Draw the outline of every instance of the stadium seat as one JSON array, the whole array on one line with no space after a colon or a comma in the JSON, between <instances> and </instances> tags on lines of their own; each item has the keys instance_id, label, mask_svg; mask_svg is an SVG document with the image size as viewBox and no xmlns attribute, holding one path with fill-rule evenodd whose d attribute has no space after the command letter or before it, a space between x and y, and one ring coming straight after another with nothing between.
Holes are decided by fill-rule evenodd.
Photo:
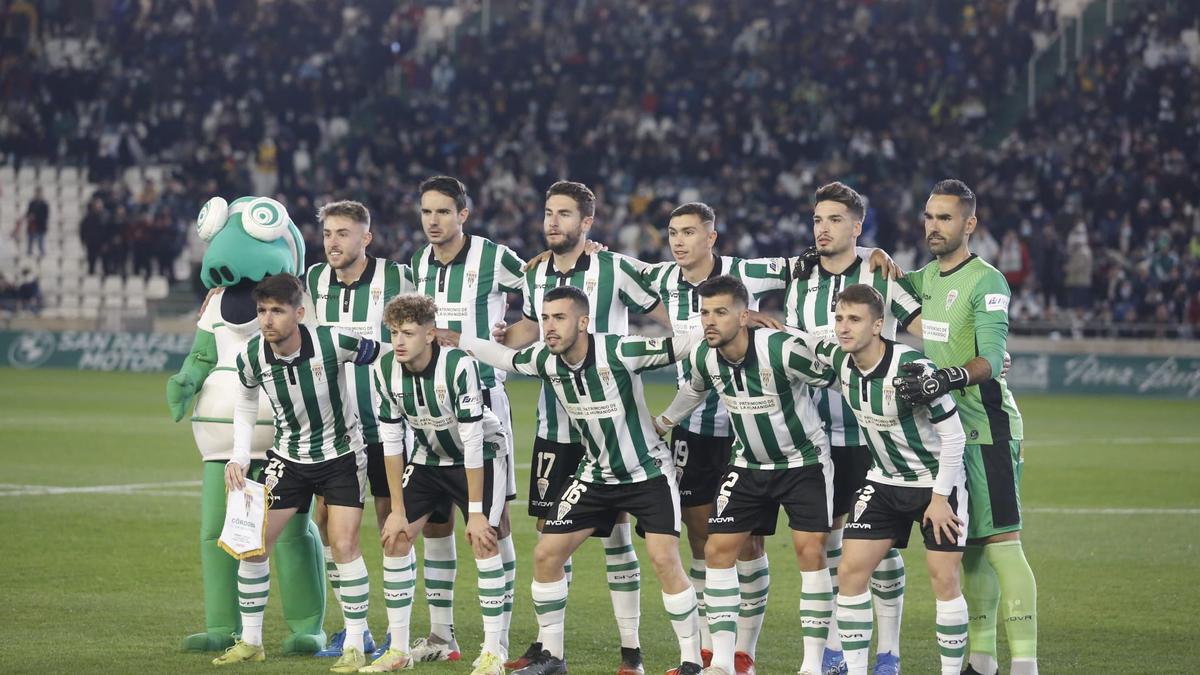
<instances>
[{"instance_id":1,"label":"stadium seat","mask_svg":"<svg viewBox=\"0 0 1200 675\"><path fill-rule=\"evenodd\" d=\"M155 275L150 278L146 286L145 295L149 300L159 300L167 297L169 293L169 286L166 278L160 275Z\"/></svg>"},{"instance_id":2,"label":"stadium seat","mask_svg":"<svg viewBox=\"0 0 1200 675\"><path fill-rule=\"evenodd\" d=\"M102 292L105 296L118 295L122 294L124 285L122 278L117 275L110 275L105 277L102 286Z\"/></svg>"}]
</instances>

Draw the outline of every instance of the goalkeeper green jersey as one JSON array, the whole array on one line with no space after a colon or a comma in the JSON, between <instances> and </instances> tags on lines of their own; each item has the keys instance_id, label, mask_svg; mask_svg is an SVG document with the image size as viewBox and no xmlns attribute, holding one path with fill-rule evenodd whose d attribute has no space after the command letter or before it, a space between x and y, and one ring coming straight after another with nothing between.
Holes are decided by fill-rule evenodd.
<instances>
[{"instance_id":1,"label":"goalkeeper green jersey","mask_svg":"<svg viewBox=\"0 0 1200 675\"><path fill-rule=\"evenodd\" d=\"M1002 273L978 257L973 255L952 270L941 272L935 260L917 271L908 274L906 278L922 302L923 353L940 368L963 365L977 356L988 359L994 379L953 392L968 444L999 444L1024 438L1022 420L1013 397L1000 373L1007 342L1010 289Z\"/></svg>"}]
</instances>

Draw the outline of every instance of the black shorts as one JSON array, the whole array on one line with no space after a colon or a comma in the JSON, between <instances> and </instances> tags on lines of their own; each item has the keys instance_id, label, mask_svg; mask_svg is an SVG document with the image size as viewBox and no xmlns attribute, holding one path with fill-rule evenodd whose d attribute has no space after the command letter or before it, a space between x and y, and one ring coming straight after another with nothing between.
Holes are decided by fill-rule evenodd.
<instances>
[{"instance_id":1,"label":"black shorts","mask_svg":"<svg viewBox=\"0 0 1200 675\"><path fill-rule=\"evenodd\" d=\"M528 514L533 517L547 519L553 516L559 497L568 484L573 480L585 452L583 445L578 443L563 444L538 437L534 442L532 456L528 500Z\"/></svg>"},{"instance_id":2,"label":"black shorts","mask_svg":"<svg viewBox=\"0 0 1200 675\"><path fill-rule=\"evenodd\" d=\"M375 498L390 498L390 490L388 485L382 443L368 443L365 447L367 462L367 476L371 494Z\"/></svg>"},{"instance_id":3,"label":"black shorts","mask_svg":"<svg viewBox=\"0 0 1200 675\"><path fill-rule=\"evenodd\" d=\"M449 513L450 509L457 505L465 520L468 515L468 491L466 471L463 466L433 466L421 464L407 464L402 477L402 491L407 520L411 522L434 512ZM484 480L483 511L492 527L498 527L505 504L508 484L508 457L500 457L492 460L483 460Z\"/></svg>"},{"instance_id":4,"label":"black shorts","mask_svg":"<svg viewBox=\"0 0 1200 675\"><path fill-rule=\"evenodd\" d=\"M885 539L894 539L894 547L900 549L907 547L913 524L920 524L926 549L934 551L961 552L966 549L968 514L965 483L961 483L952 490L948 500L951 508L964 523L957 541L944 541L940 544L936 543L932 527L922 524L924 514L930 503L932 495L932 488L898 486L869 480L860 490L852 512L845 525L843 538L876 540Z\"/></svg>"},{"instance_id":5,"label":"black shorts","mask_svg":"<svg viewBox=\"0 0 1200 675\"><path fill-rule=\"evenodd\" d=\"M833 505L833 514L835 518L849 513L859 490L866 484L866 476L871 464L870 450L865 446L831 446L831 454L834 472Z\"/></svg>"},{"instance_id":6,"label":"black shorts","mask_svg":"<svg viewBox=\"0 0 1200 675\"><path fill-rule=\"evenodd\" d=\"M811 532L829 532L831 528L832 469L827 463L802 467L768 470L730 466L719 487L708 521L708 533L739 533L750 532L755 535L767 536L775 533L778 510L782 506L788 517L789 528L796 531Z\"/></svg>"},{"instance_id":7,"label":"black shorts","mask_svg":"<svg viewBox=\"0 0 1200 675\"><path fill-rule=\"evenodd\" d=\"M678 489L673 478L664 475L644 482L616 485L589 483L574 479L567 486L544 524L543 533L569 533L591 528L595 529L594 536L609 536L619 514L625 512L636 518L638 534L652 533L679 536L680 514Z\"/></svg>"},{"instance_id":8,"label":"black shorts","mask_svg":"<svg viewBox=\"0 0 1200 675\"><path fill-rule=\"evenodd\" d=\"M677 426L672 433L671 447L674 458L679 486L681 506L685 508L712 504L718 485L725 474L731 458L733 437L705 436L691 432Z\"/></svg>"},{"instance_id":9,"label":"black shorts","mask_svg":"<svg viewBox=\"0 0 1200 675\"><path fill-rule=\"evenodd\" d=\"M270 492L270 510L296 508L299 513L308 513L314 495L322 496L326 506L344 506L362 508L364 504L367 464L365 452L349 452L335 458L312 464L295 462L268 449L267 455L268 463L263 472L263 479Z\"/></svg>"}]
</instances>

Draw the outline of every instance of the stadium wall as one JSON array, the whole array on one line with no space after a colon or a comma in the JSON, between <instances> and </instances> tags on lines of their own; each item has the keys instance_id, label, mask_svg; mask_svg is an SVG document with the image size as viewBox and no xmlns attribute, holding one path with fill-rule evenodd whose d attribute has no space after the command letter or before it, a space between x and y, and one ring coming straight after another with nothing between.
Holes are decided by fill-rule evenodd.
<instances>
[{"instance_id":1,"label":"stadium wall","mask_svg":"<svg viewBox=\"0 0 1200 675\"><path fill-rule=\"evenodd\" d=\"M1014 339L1010 347L1013 354L1013 364L1008 376L1008 383L1016 393L1055 393L1142 396L1182 399L1200 399L1200 350L1195 342L1183 341L1070 341ZM145 332L54 331L0 331L0 365L18 369L51 368L106 371L171 372L177 371L191 347L192 335ZM657 371L653 380L671 382L673 368Z\"/></svg>"}]
</instances>

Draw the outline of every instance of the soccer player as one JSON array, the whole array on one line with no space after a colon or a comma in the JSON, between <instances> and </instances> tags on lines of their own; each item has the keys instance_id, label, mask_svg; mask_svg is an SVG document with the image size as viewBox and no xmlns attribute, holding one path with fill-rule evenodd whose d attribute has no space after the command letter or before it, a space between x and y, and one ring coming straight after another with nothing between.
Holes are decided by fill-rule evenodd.
<instances>
[{"instance_id":1,"label":"soccer player","mask_svg":"<svg viewBox=\"0 0 1200 675\"><path fill-rule=\"evenodd\" d=\"M852 519L845 526L837 615L849 675L866 675L873 622L868 582L879 564L895 547L906 548L914 522L920 523L926 549L926 560L936 600L936 636L940 654L942 675L959 675L966 643L967 604L961 593L958 571L966 541L967 495L961 457L965 438L952 396L945 394L926 405L912 406L896 397L893 380L908 369L933 366L919 351L882 337L887 320L884 297L873 286L853 283L840 292L835 301L835 341L809 342L821 362L836 369L843 398L856 417L858 432L870 451L871 461L866 484L858 491Z\"/></svg>"},{"instance_id":2,"label":"soccer player","mask_svg":"<svg viewBox=\"0 0 1200 675\"><path fill-rule=\"evenodd\" d=\"M912 403L925 403L952 391L966 435L964 458L970 500L967 549L963 557L963 589L970 608L968 674L991 675L997 674L996 627L998 608L1004 607L1004 623L1012 656L1011 671L1014 675L1037 673L1037 636L1036 581L1022 549L1019 487L1023 462L1023 421L1001 372L1007 341L1010 289L1002 273L969 251L969 238L977 226L975 193L961 181L950 179L935 184L924 212L926 241L936 260L906 277L922 300L923 351L938 367L937 371L906 374L896 393Z\"/></svg>"},{"instance_id":3,"label":"soccer player","mask_svg":"<svg viewBox=\"0 0 1200 675\"><path fill-rule=\"evenodd\" d=\"M585 455L569 482L559 491L536 548L532 596L539 627L537 643L543 649L517 675L555 675L567 672L564 651L565 609L569 590L563 564L592 533L608 536L622 511L637 517L654 568L663 589L663 601L679 643L681 657L677 672L681 675L695 675L701 671L698 616L695 596L678 554L680 512L678 490L669 448L657 435L645 402L641 374L645 370L668 366L688 350L689 340L685 337L650 339L588 332L591 313L589 298L582 289L569 285L548 289L542 298L541 321L545 339L519 352L486 340L463 335L459 345L492 366L541 378L557 397L585 442Z\"/></svg>"},{"instance_id":4,"label":"soccer player","mask_svg":"<svg viewBox=\"0 0 1200 675\"><path fill-rule=\"evenodd\" d=\"M305 275L307 295L307 319L317 325L333 327L386 344L388 336L382 321L384 307L392 297L412 290L407 267L396 262L367 255L366 250L372 239L370 213L363 204L353 201L336 201L321 206L317 216L322 228L326 262L312 265ZM366 448L367 474L378 524L382 527L391 505L371 384L371 366L346 365L350 402L358 417ZM326 525L326 508L319 498L314 516L322 535L327 575L336 597L341 595L341 581L337 566L334 562ZM340 657L345 634L337 633L317 656ZM382 653L390 646L385 642L377 650L368 630L364 643L369 654Z\"/></svg>"},{"instance_id":5,"label":"soccer player","mask_svg":"<svg viewBox=\"0 0 1200 675\"><path fill-rule=\"evenodd\" d=\"M641 271L665 305L675 334L683 336L701 329L700 297L696 290L705 280L726 274L739 279L748 287L750 310L756 309L760 295L785 288L790 273L786 258L748 260L715 254L716 214L708 204L696 202L680 205L671 214L667 234L674 261L649 265ZM729 418L718 394L711 390L704 403L672 430L671 443L679 481L682 514L692 555L690 574L700 608L703 664L707 666L712 659L712 644L704 610L705 565L704 550L707 539L707 522L720 481L724 478L732 455L733 436ZM765 613L770 582L769 565L761 536L750 536L738 555L737 566L741 600L737 621L737 642L734 658L736 675L754 673L754 656ZM686 358L677 363L677 379L680 387L687 385L693 367Z\"/></svg>"},{"instance_id":6,"label":"soccer player","mask_svg":"<svg viewBox=\"0 0 1200 675\"><path fill-rule=\"evenodd\" d=\"M363 439L344 364L367 365L378 359L380 343L326 326L311 328L302 324L305 312L302 303L304 289L300 279L286 273L265 278L253 291L262 335L252 338L234 362L243 388L234 410L234 457L226 464L225 477L228 489L244 489L260 389L269 397L274 411L275 438L264 474L271 497L265 533L267 554L241 560L237 581L243 633L236 644L212 662L217 665L264 660L262 625L270 581L269 554L278 536L293 514L306 512L315 494L323 497L328 511L327 530L341 581L340 601L345 622L344 651L331 670L335 672L355 672L366 664L363 639L367 626L370 584L358 544L364 497L366 462Z\"/></svg>"},{"instance_id":7,"label":"soccer player","mask_svg":"<svg viewBox=\"0 0 1200 675\"><path fill-rule=\"evenodd\" d=\"M690 353L691 375L659 420L660 429L669 429L707 399L709 390L715 390L723 399L735 433L734 457L720 485L708 521L708 539L705 549L706 570L705 603L713 647L712 666L705 671L717 675L730 675L734 672L736 620L741 602L735 563L738 552L750 535L773 535L780 505L787 514L802 581L800 611L804 650L801 675L818 675L833 611L832 585L825 561L825 540L830 530L833 468L829 460L829 445L808 388L830 385L833 371L813 363L811 351L798 339L780 330L748 327L749 294L743 282L725 274L704 282L698 289L704 340Z\"/></svg>"},{"instance_id":8,"label":"soccer player","mask_svg":"<svg viewBox=\"0 0 1200 675\"><path fill-rule=\"evenodd\" d=\"M461 350L441 347L435 341L435 316L442 308L429 296L414 294L394 298L386 308L385 323L391 332L393 351L382 358L375 378L393 506L380 532L385 550L384 564L391 649L378 657L364 672L385 672L410 668L415 658L408 653L409 627L414 583L412 545L431 514L448 500L463 510L478 572L478 596L483 617L484 643L471 675L504 675L506 622L504 616L507 588L499 541L510 536L506 518L502 517L507 509L509 445L497 415L484 405L482 377L477 362ZM403 418L415 434L406 463Z\"/></svg>"},{"instance_id":9,"label":"soccer player","mask_svg":"<svg viewBox=\"0 0 1200 675\"><path fill-rule=\"evenodd\" d=\"M590 300L588 329L598 333L626 334L629 310L644 313L663 326L671 326L665 308L633 264L625 257L604 250L590 256L584 250L595 213L596 197L582 182L558 181L547 190L543 228L551 256L527 267L524 277L523 319L507 329L503 344L513 348L524 348L540 337L544 296L556 287L571 286L582 289ZM537 435L534 442L529 491L529 514L538 519L538 530L556 505L563 487L569 482L585 453L580 433L554 395L554 388L544 384L537 408ZM603 539L609 588L620 636L622 661L617 675L635 675L643 672L638 629L640 614L640 567L634 552L628 519L624 515ZM541 652L544 646L533 643L523 656L507 664L511 668L520 668ZM571 577L571 559L566 560L567 578Z\"/></svg>"},{"instance_id":10,"label":"soccer player","mask_svg":"<svg viewBox=\"0 0 1200 675\"><path fill-rule=\"evenodd\" d=\"M492 325L503 320L509 292L523 292L522 260L508 248L478 235L464 233L463 227L470 215L466 188L459 180L446 176L433 176L419 186L421 225L429 243L415 252L410 263L417 291L437 301L436 327L487 339ZM431 624L430 636L416 640L411 651L416 662L458 660L459 652L453 629L453 601L456 564L453 512L444 513L436 509L424 529L424 583ZM504 373L481 363L479 367L484 405L495 413L505 431L510 478L508 495L515 495L515 477L510 459L514 457L509 399L504 388ZM506 578L505 622L511 618L512 594L516 578L515 553L511 537L505 535L499 542ZM504 511L505 529L509 512ZM504 649L508 649L506 628Z\"/></svg>"},{"instance_id":11,"label":"soccer player","mask_svg":"<svg viewBox=\"0 0 1200 675\"><path fill-rule=\"evenodd\" d=\"M807 271L789 283L784 302L786 325L827 341L833 341L835 300L839 292L853 284L864 283L878 290L885 299L885 314L882 332L884 339L894 340L898 326L919 328L920 301L903 280L893 280L886 266L871 266L858 255L857 243L866 211L866 199L844 183L836 182L821 186L813 196L813 234L816 245L800 257L813 260ZM844 399L836 387L812 389L815 403L830 442L834 473L833 510L835 519L826 553L835 594L839 587L839 563L842 551L843 525L859 488L863 486L871 462L868 449L849 402ZM875 675L895 675L899 672L900 638L905 570L899 550L891 549L870 579L879 624ZM831 630L822 667L825 673L843 672L838 630Z\"/></svg>"}]
</instances>

